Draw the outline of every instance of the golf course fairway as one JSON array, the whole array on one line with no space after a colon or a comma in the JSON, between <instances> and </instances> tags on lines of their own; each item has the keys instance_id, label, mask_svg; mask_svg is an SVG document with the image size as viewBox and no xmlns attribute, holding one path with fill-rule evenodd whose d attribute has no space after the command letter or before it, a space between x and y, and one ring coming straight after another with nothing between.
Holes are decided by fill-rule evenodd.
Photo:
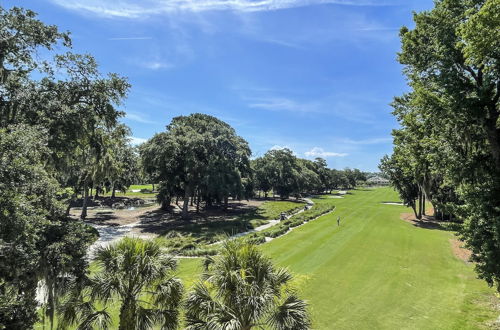
<instances>
[{"instance_id":1,"label":"golf course fairway","mask_svg":"<svg viewBox=\"0 0 500 330\"><path fill-rule=\"evenodd\" d=\"M331 198L327 196L314 199L315 203L331 203L336 206L335 211L297 228L287 234L260 246L279 266L287 267L295 276L295 283L301 297L308 300L314 329L471 329L486 328L494 322L500 314L493 306L495 299L494 292L483 281L476 278L472 264L460 259L454 255L450 240L456 238L451 231L420 228L400 219L400 214L412 211L404 206L382 204L382 202L399 202L397 194L390 188L352 190L343 198ZM201 270L199 259L182 259L179 274L189 288ZM337 216L341 216L341 224L337 226Z\"/></svg>"}]
</instances>

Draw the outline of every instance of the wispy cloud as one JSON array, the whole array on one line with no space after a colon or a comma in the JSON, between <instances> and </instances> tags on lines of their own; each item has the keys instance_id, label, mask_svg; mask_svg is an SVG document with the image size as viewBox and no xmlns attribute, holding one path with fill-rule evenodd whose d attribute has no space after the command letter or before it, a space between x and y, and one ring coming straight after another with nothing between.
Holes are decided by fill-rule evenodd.
<instances>
[{"instance_id":1,"label":"wispy cloud","mask_svg":"<svg viewBox=\"0 0 500 330\"><path fill-rule=\"evenodd\" d=\"M150 37L111 37L113 38L108 38L108 40L113 41L119 41L136 40L151 40L154 38Z\"/></svg>"},{"instance_id":2,"label":"wispy cloud","mask_svg":"<svg viewBox=\"0 0 500 330\"><path fill-rule=\"evenodd\" d=\"M141 113L135 112L127 112L125 118L127 118L127 119L141 123L148 124L156 124L156 122L149 119L147 115Z\"/></svg>"},{"instance_id":3,"label":"wispy cloud","mask_svg":"<svg viewBox=\"0 0 500 330\"><path fill-rule=\"evenodd\" d=\"M134 145L139 145L147 141L147 139L131 136L130 135L129 140L130 144L136 146Z\"/></svg>"},{"instance_id":4,"label":"wispy cloud","mask_svg":"<svg viewBox=\"0 0 500 330\"><path fill-rule=\"evenodd\" d=\"M293 99L281 97L270 97L268 98L257 98L251 99L250 103L248 103L248 107L261 109L273 111L282 111L301 112L306 113L315 112L319 112L317 104L311 103L305 103L293 100Z\"/></svg>"},{"instance_id":5,"label":"wispy cloud","mask_svg":"<svg viewBox=\"0 0 500 330\"><path fill-rule=\"evenodd\" d=\"M306 157L320 157L324 158L333 157L344 157L348 155L347 153L341 153L326 151L322 148L318 147L314 147L310 150L304 153Z\"/></svg>"},{"instance_id":6,"label":"wispy cloud","mask_svg":"<svg viewBox=\"0 0 500 330\"><path fill-rule=\"evenodd\" d=\"M166 62L159 61L153 60L154 61L150 61L138 62L139 66L149 69L153 70L170 69L174 67L174 65L170 63Z\"/></svg>"},{"instance_id":7,"label":"wispy cloud","mask_svg":"<svg viewBox=\"0 0 500 330\"><path fill-rule=\"evenodd\" d=\"M138 2L131 0L116 0L112 2L99 0L50 0L54 3L68 9L110 18L141 18L147 16L183 11L190 11L194 12L227 10L241 12L249 12L268 11L322 4L331 4L349 6L382 6L393 5L394 1L358 0L258 0L260 1L251 0L150 0Z\"/></svg>"}]
</instances>

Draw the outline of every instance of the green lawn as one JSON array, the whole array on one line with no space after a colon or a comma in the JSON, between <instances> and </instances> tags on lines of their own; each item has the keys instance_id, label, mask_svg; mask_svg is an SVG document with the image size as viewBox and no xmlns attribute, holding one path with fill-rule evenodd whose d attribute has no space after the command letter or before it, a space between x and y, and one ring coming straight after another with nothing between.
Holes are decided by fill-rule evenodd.
<instances>
[{"instance_id":1,"label":"green lawn","mask_svg":"<svg viewBox=\"0 0 500 330\"><path fill-rule=\"evenodd\" d=\"M261 246L264 252L272 257L276 263L289 268L297 277L296 281L302 297L310 302L314 329L470 329L479 328L488 320L494 320L500 313L489 307L494 298L493 290L488 288L484 282L475 278L472 265L458 259L453 255L449 240L454 237L451 232L418 228L399 219L399 213L412 212L403 206L383 205L381 201L398 201L397 194L390 188L378 188L371 190L357 190L341 199L322 198L314 201L322 203L333 203L336 207L334 212L302 226L287 234ZM199 272L198 260L181 260L180 276L190 282L194 272ZM341 226L337 228L336 217L341 215Z\"/></svg>"},{"instance_id":2,"label":"green lawn","mask_svg":"<svg viewBox=\"0 0 500 330\"><path fill-rule=\"evenodd\" d=\"M464 262L453 255L449 240L453 237L453 232L418 228L399 219L399 213L411 211L403 206L383 205L381 201L398 201L397 195L389 188L379 188L371 190L355 190L341 199L325 198L315 199L315 203L330 203L336 206L336 211L295 229L290 233L260 246L278 265L287 267L296 275L295 283L302 297L309 301L314 329L475 329L484 327L488 321L496 319L500 313L491 307L492 302L498 300L484 282L475 278L472 265ZM178 274L188 288L196 281L201 270L201 259L181 259ZM341 215L341 226L337 228L336 217Z\"/></svg>"}]
</instances>

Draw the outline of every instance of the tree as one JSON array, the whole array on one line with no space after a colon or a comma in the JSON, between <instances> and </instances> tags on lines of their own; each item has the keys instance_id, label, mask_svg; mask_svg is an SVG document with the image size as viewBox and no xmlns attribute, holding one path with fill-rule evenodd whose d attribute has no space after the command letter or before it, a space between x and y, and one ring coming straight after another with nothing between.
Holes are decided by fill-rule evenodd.
<instances>
[{"instance_id":1,"label":"tree","mask_svg":"<svg viewBox=\"0 0 500 330\"><path fill-rule=\"evenodd\" d=\"M316 189L318 192L322 192L328 188L330 178L330 174L328 168L326 160L320 157L316 158L314 162L315 166L315 171L318 176L319 184Z\"/></svg>"},{"instance_id":2,"label":"tree","mask_svg":"<svg viewBox=\"0 0 500 330\"><path fill-rule=\"evenodd\" d=\"M273 190L273 191L279 195L281 199L286 199L292 194L296 194L300 193L299 188L299 169L300 169L297 158L290 149L284 148L286 149L273 150L269 150L263 157L264 166L268 167L269 177Z\"/></svg>"},{"instance_id":3,"label":"tree","mask_svg":"<svg viewBox=\"0 0 500 330\"><path fill-rule=\"evenodd\" d=\"M429 182L438 187L436 196L444 196L438 186L451 187L457 194L456 198L450 197L451 208L464 222L461 234L467 245L472 251L472 258L479 276L500 290L500 189L500 105L499 32L498 27L500 7L498 0L475 0L465 1L441 0L435 2L435 8L414 15L415 28L411 30L405 27L401 28L402 50L398 57L410 84L411 92L396 101L409 110L402 119L404 128L412 131L404 136L414 139L407 150L422 150L425 167L416 172L418 182L426 193L433 189ZM417 135L410 117L423 124L424 129Z\"/></svg>"},{"instance_id":4,"label":"tree","mask_svg":"<svg viewBox=\"0 0 500 330\"><path fill-rule=\"evenodd\" d=\"M207 204L211 205L212 201L223 202L226 208L230 196L238 198L244 191L242 178L250 177L250 163L249 159L251 152L246 141L237 135L234 129L226 123L212 116L201 114L190 114L192 115L175 117L167 127L167 131L156 135L142 146L140 150L144 171L153 178L155 182L160 182L158 197L164 208L168 207L172 197L183 197L182 218L188 218L188 207L189 199L197 196L198 203L203 198Z\"/></svg>"},{"instance_id":5,"label":"tree","mask_svg":"<svg viewBox=\"0 0 500 330\"><path fill-rule=\"evenodd\" d=\"M68 276L78 277L86 267L87 262L85 258L87 248L97 238L93 229L85 224L70 219L65 216L65 208L59 197L60 188L45 166L45 161L48 153L46 133L43 129L22 125L0 129L0 303L0 327L12 329L24 329L31 328L38 318L37 311L36 292L39 280L43 281L47 290L47 313L52 320L58 285Z\"/></svg>"},{"instance_id":6,"label":"tree","mask_svg":"<svg viewBox=\"0 0 500 330\"><path fill-rule=\"evenodd\" d=\"M309 329L310 323L307 312L307 304L292 291L286 287L293 277L285 270L275 268L270 259L262 255L256 247L236 240L229 240L224 243L221 254L207 263L208 267L207 273L203 277L203 281L195 285L186 302L186 329L239 329L244 330L266 326L275 329Z\"/></svg>"},{"instance_id":7,"label":"tree","mask_svg":"<svg viewBox=\"0 0 500 330\"><path fill-rule=\"evenodd\" d=\"M103 137L117 126L119 117L124 114L115 108L120 105L130 86L125 79L115 74L104 76L99 72L97 63L92 56L67 53L54 55L53 61L41 61L35 54L41 48L48 50L48 56L56 46L70 47L71 43L68 33L60 33L56 26L47 25L36 19L36 13L15 7L7 11L0 7L0 127L19 124L33 125L47 129L48 147L47 162L60 184L77 186L82 183L85 197L82 218L86 216L87 191L95 170L106 148L103 144Z\"/></svg>"},{"instance_id":8,"label":"tree","mask_svg":"<svg viewBox=\"0 0 500 330\"><path fill-rule=\"evenodd\" d=\"M410 206L413 210L416 218L420 218L417 212L416 201L419 195L419 188L415 181L414 177L411 173L411 169L404 165L404 158L397 158L396 153L390 157L384 156L381 161L379 168L389 179L394 187L398 192L401 199L406 206Z\"/></svg>"},{"instance_id":9,"label":"tree","mask_svg":"<svg viewBox=\"0 0 500 330\"><path fill-rule=\"evenodd\" d=\"M312 161L305 159L297 159L297 161L299 168L297 172L297 180L298 190L295 194L296 197L300 197L301 193L322 192L323 184L320 177L320 173L322 174L321 168L318 168L318 164Z\"/></svg>"},{"instance_id":10,"label":"tree","mask_svg":"<svg viewBox=\"0 0 500 330\"><path fill-rule=\"evenodd\" d=\"M41 50L51 57L54 49L71 46L70 33L60 32L56 26L48 25L38 20L34 12L15 7L7 10L0 6L0 214L0 327L16 329L32 328L37 318L36 288L39 282L45 286L47 295L44 307L46 313L52 320L59 293L66 279L81 280L87 262L85 258L87 249L96 236L95 229L66 217L69 201L69 190L61 187L75 186L74 193L78 190L79 180L89 184L91 173L103 154L102 137L116 126L121 113L115 109L125 95L129 86L125 79L113 74L103 78L99 73L95 60L89 55L66 54L53 56L53 60L43 61L36 54Z\"/></svg>"},{"instance_id":11,"label":"tree","mask_svg":"<svg viewBox=\"0 0 500 330\"><path fill-rule=\"evenodd\" d=\"M112 320L106 310L106 305L116 297L120 299L119 330L150 329L157 324L163 329L176 329L179 321L179 310L183 293L183 287L180 281L173 277L172 273L176 268L177 264L175 259L165 254L157 243L133 238L124 238L118 242L107 247L102 247L97 250L95 260L98 268L95 273L91 275L84 287L76 286L61 306L60 311L61 316L60 323L62 327L66 328L76 323L82 328L87 329L97 325L100 329L108 329ZM105 307L97 310L96 306Z\"/></svg>"}]
</instances>

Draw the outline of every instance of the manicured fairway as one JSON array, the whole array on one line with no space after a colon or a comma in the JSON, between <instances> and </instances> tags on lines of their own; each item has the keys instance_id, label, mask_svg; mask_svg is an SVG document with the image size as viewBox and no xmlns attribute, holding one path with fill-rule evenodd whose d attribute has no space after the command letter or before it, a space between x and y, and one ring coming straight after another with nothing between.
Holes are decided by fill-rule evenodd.
<instances>
[{"instance_id":1,"label":"manicured fairway","mask_svg":"<svg viewBox=\"0 0 500 330\"><path fill-rule=\"evenodd\" d=\"M318 203L333 203L337 207L333 213L300 227L288 234L263 245L262 249L280 265L288 267L296 276L301 295L310 302L314 329L457 329L478 328L488 320L494 320L500 312L492 310L490 305L494 292L481 281L476 279L472 266L454 256L449 241L454 235L450 232L418 228L399 219L400 213L410 211L403 206L383 205L381 201L398 201L397 194L388 187L371 190L356 190L342 199L327 198L314 200ZM182 260L180 277L190 278L196 270L196 260ZM341 215L341 226L337 228L336 217Z\"/></svg>"}]
</instances>

